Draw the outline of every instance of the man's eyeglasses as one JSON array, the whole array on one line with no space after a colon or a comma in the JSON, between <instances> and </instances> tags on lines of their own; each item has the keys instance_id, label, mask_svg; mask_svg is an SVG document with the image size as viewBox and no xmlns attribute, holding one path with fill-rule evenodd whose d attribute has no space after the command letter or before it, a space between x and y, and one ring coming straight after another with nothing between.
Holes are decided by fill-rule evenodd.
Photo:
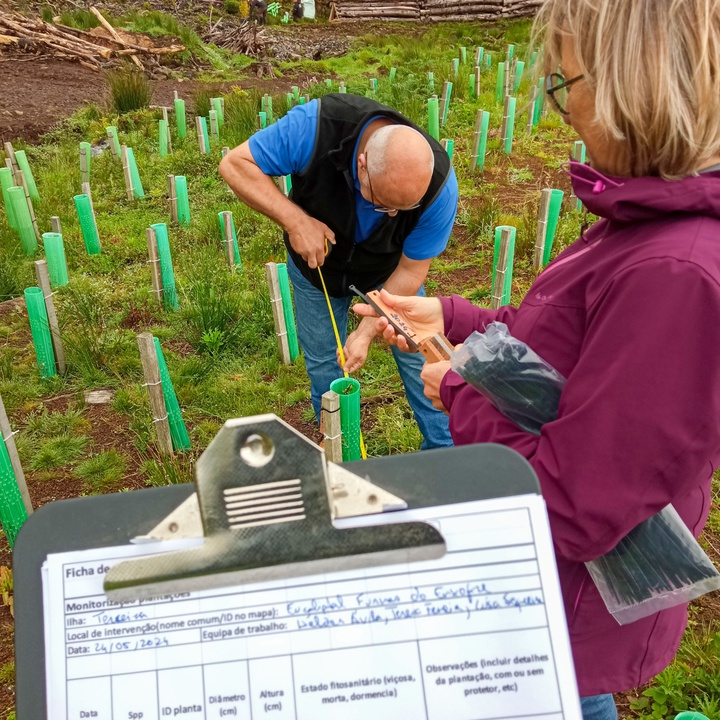
<instances>
[{"instance_id":1,"label":"man's eyeglasses","mask_svg":"<svg viewBox=\"0 0 720 720\"><path fill-rule=\"evenodd\" d=\"M584 78L582 74L568 80L562 75L558 73L554 73L549 75L546 81L546 92L558 112L564 115L567 115L566 107L569 89L573 84Z\"/></svg>"},{"instance_id":2,"label":"man's eyeglasses","mask_svg":"<svg viewBox=\"0 0 720 720\"><path fill-rule=\"evenodd\" d=\"M397 213L399 209L390 208L376 204L374 197L367 158L367 153L365 153L366 159L365 167L371 198L371 203L375 212L387 214L392 213ZM412 210L421 207L422 202L418 202L411 206L402 210Z\"/></svg>"}]
</instances>

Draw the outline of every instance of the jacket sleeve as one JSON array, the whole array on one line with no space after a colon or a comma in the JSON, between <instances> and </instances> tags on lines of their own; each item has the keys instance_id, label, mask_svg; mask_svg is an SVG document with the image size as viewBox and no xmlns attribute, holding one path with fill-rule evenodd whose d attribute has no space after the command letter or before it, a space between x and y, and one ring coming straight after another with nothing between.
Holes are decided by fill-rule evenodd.
<instances>
[{"instance_id":1,"label":"jacket sleeve","mask_svg":"<svg viewBox=\"0 0 720 720\"><path fill-rule=\"evenodd\" d=\"M488 324L494 321L504 322L511 330L513 318L517 312L517 308L510 306L504 306L497 310L477 307L465 299L457 295L453 295L449 298L445 297L439 298L442 305L446 337L454 344L462 343L474 331L483 332Z\"/></svg>"},{"instance_id":2,"label":"jacket sleeve","mask_svg":"<svg viewBox=\"0 0 720 720\"><path fill-rule=\"evenodd\" d=\"M709 478L720 457L720 288L698 265L673 259L652 259L624 270L609 281L588 311L581 353L561 395L558 419L543 426L540 437L523 432L491 406L487 400L452 373L447 373L440 394L450 412L450 428L456 443L496 442L508 445L528 459L538 475L548 509L554 542L559 555L578 562L591 560L611 550L628 531Z\"/></svg>"}]
</instances>

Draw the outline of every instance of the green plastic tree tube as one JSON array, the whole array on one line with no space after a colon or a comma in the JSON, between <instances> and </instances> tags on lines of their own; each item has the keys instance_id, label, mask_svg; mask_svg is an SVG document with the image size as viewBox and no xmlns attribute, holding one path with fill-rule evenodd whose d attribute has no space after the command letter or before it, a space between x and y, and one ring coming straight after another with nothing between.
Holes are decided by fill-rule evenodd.
<instances>
[{"instance_id":1,"label":"green plastic tree tube","mask_svg":"<svg viewBox=\"0 0 720 720\"><path fill-rule=\"evenodd\" d=\"M130 171L134 197L137 199L144 198L145 196L136 161L134 157L134 152L132 148L128 147L127 150L127 158Z\"/></svg>"},{"instance_id":2,"label":"green plastic tree tube","mask_svg":"<svg viewBox=\"0 0 720 720\"><path fill-rule=\"evenodd\" d=\"M151 228L155 231L161 275L163 286L163 302L165 309L170 309L177 310L179 306L178 301L171 255L167 226L164 222L151 225Z\"/></svg>"},{"instance_id":3,"label":"green plastic tree tube","mask_svg":"<svg viewBox=\"0 0 720 720\"><path fill-rule=\"evenodd\" d=\"M498 63L497 70L497 75L495 93L495 98L498 103L503 102L504 86L504 75L505 63Z\"/></svg>"},{"instance_id":4,"label":"green plastic tree tube","mask_svg":"<svg viewBox=\"0 0 720 720\"><path fill-rule=\"evenodd\" d=\"M25 288L24 294L37 361L41 376L45 378L53 377L57 374L54 354L43 292L39 287Z\"/></svg>"},{"instance_id":5,"label":"green plastic tree tube","mask_svg":"<svg viewBox=\"0 0 720 720\"><path fill-rule=\"evenodd\" d=\"M535 105L535 109L533 121L533 125L537 126L544 106L546 93L545 82L545 77L540 77L538 81L538 86L537 101Z\"/></svg>"},{"instance_id":6,"label":"green plastic tree tube","mask_svg":"<svg viewBox=\"0 0 720 720\"><path fill-rule=\"evenodd\" d=\"M487 141L489 128L490 114L488 111L483 111L481 123L481 135L478 147L477 168L482 172L484 172L484 167L487 148Z\"/></svg>"},{"instance_id":7,"label":"green plastic tree tube","mask_svg":"<svg viewBox=\"0 0 720 720\"><path fill-rule=\"evenodd\" d=\"M189 436L182 415L159 340L154 336L154 341L164 397L170 430L172 443L174 451L185 450L189 450L191 446Z\"/></svg>"},{"instance_id":8,"label":"green plastic tree tube","mask_svg":"<svg viewBox=\"0 0 720 720\"><path fill-rule=\"evenodd\" d=\"M332 81L330 78L326 78L324 82L327 87L330 88L332 87Z\"/></svg>"},{"instance_id":9,"label":"green plastic tree tube","mask_svg":"<svg viewBox=\"0 0 720 720\"><path fill-rule=\"evenodd\" d=\"M516 108L516 98L511 96L508 100L508 113L506 131L506 136L504 146L504 151L506 154L510 154L512 150Z\"/></svg>"},{"instance_id":10,"label":"green plastic tree tube","mask_svg":"<svg viewBox=\"0 0 720 720\"><path fill-rule=\"evenodd\" d=\"M535 64L537 59L538 53L537 51L533 51L530 61L530 68L533 68Z\"/></svg>"},{"instance_id":11,"label":"green plastic tree tube","mask_svg":"<svg viewBox=\"0 0 720 720\"><path fill-rule=\"evenodd\" d=\"M457 58L453 58L452 63L452 68L454 77L457 78L459 73L459 59Z\"/></svg>"},{"instance_id":12,"label":"green plastic tree tube","mask_svg":"<svg viewBox=\"0 0 720 720\"><path fill-rule=\"evenodd\" d=\"M434 139L439 141L439 105L437 97L432 97L428 99L428 132Z\"/></svg>"},{"instance_id":13,"label":"green plastic tree tube","mask_svg":"<svg viewBox=\"0 0 720 720\"><path fill-rule=\"evenodd\" d=\"M553 244L559 220L560 212L564 194L562 190L553 189L551 195L549 206L543 257L542 263L543 267L549 262Z\"/></svg>"},{"instance_id":14,"label":"green plastic tree tube","mask_svg":"<svg viewBox=\"0 0 720 720\"><path fill-rule=\"evenodd\" d=\"M454 140L452 139L446 139L445 144L445 148L450 159L451 160L452 160L454 152Z\"/></svg>"},{"instance_id":15,"label":"green plastic tree tube","mask_svg":"<svg viewBox=\"0 0 720 720\"><path fill-rule=\"evenodd\" d=\"M168 135L169 131L168 126L168 122L163 119L160 119L158 124L159 134L159 155L162 157L166 157L168 154Z\"/></svg>"},{"instance_id":16,"label":"green plastic tree tube","mask_svg":"<svg viewBox=\"0 0 720 720\"><path fill-rule=\"evenodd\" d=\"M330 389L338 394L340 403L340 413L342 437L342 447L343 461L361 460L360 437L360 383L353 378L341 378L331 382Z\"/></svg>"},{"instance_id":17,"label":"green plastic tree tube","mask_svg":"<svg viewBox=\"0 0 720 720\"><path fill-rule=\"evenodd\" d=\"M483 46L478 47L477 64L479 66L483 65L484 55L485 51Z\"/></svg>"},{"instance_id":18,"label":"green plastic tree tube","mask_svg":"<svg viewBox=\"0 0 720 720\"><path fill-rule=\"evenodd\" d=\"M573 155L573 159L578 162L584 164L586 160L586 147L583 141L579 140L574 143ZM581 211L582 208L582 201L578 197L576 203L576 208Z\"/></svg>"},{"instance_id":19,"label":"green plastic tree tube","mask_svg":"<svg viewBox=\"0 0 720 720\"><path fill-rule=\"evenodd\" d=\"M273 104L272 97L268 96L266 101L266 105L265 110L268 124L272 124L274 122L273 109Z\"/></svg>"},{"instance_id":20,"label":"green plastic tree tube","mask_svg":"<svg viewBox=\"0 0 720 720\"><path fill-rule=\"evenodd\" d=\"M524 71L525 63L522 61L517 61L516 66L515 74L514 91L516 94L519 89L522 80L522 76Z\"/></svg>"},{"instance_id":21,"label":"green plastic tree tube","mask_svg":"<svg viewBox=\"0 0 720 720\"><path fill-rule=\"evenodd\" d=\"M513 44L509 44L507 47L506 61L511 62L514 56L514 53L515 47Z\"/></svg>"},{"instance_id":22,"label":"green plastic tree tube","mask_svg":"<svg viewBox=\"0 0 720 720\"><path fill-rule=\"evenodd\" d=\"M295 98L295 102L298 102L300 99L300 88L296 85L292 85L292 90L293 98Z\"/></svg>"},{"instance_id":23,"label":"green plastic tree tube","mask_svg":"<svg viewBox=\"0 0 720 720\"><path fill-rule=\"evenodd\" d=\"M68 284L68 276L66 259L63 240L61 233L47 232L42 235L50 281L52 288L63 286Z\"/></svg>"},{"instance_id":24,"label":"green plastic tree tube","mask_svg":"<svg viewBox=\"0 0 720 720\"><path fill-rule=\"evenodd\" d=\"M295 106L295 99L292 93L293 92L290 92L286 94L286 98L287 106L288 110ZM342 87L340 91L342 92Z\"/></svg>"},{"instance_id":25,"label":"green plastic tree tube","mask_svg":"<svg viewBox=\"0 0 720 720\"><path fill-rule=\"evenodd\" d=\"M430 92L434 92L434 73L432 72L428 72L428 84Z\"/></svg>"},{"instance_id":26,"label":"green plastic tree tube","mask_svg":"<svg viewBox=\"0 0 720 720\"><path fill-rule=\"evenodd\" d=\"M178 220L179 224L187 226L190 225L191 219L187 185L187 181L185 176L175 176L175 184L177 203Z\"/></svg>"},{"instance_id":27,"label":"green plastic tree tube","mask_svg":"<svg viewBox=\"0 0 720 720\"><path fill-rule=\"evenodd\" d=\"M466 64L467 60L467 48L462 46L459 49L459 57L460 61L462 64Z\"/></svg>"},{"instance_id":28,"label":"green plastic tree tube","mask_svg":"<svg viewBox=\"0 0 720 720\"><path fill-rule=\"evenodd\" d=\"M486 67L489 69L492 65L492 56L489 52L485 55Z\"/></svg>"},{"instance_id":29,"label":"green plastic tree tube","mask_svg":"<svg viewBox=\"0 0 720 720\"><path fill-rule=\"evenodd\" d=\"M25 151L20 150L15 152L16 161L20 169L23 173L31 200L39 200L40 198L36 185Z\"/></svg>"},{"instance_id":30,"label":"green plastic tree tube","mask_svg":"<svg viewBox=\"0 0 720 720\"><path fill-rule=\"evenodd\" d=\"M108 136L110 136L115 150L115 154L118 159L121 155L121 148L118 135L117 128L114 126L109 126L105 128Z\"/></svg>"},{"instance_id":31,"label":"green plastic tree tube","mask_svg":"<svg viewBox=\"0 0 720 720\"><path fill-rule=\"evenodd\" d=\"M260 128L263 129L267 127L267 113L262 111L258 113Z\"/></svg>"},{"instance_id":32,"label":"green plastic tree tube","mask_svg":"<svg viewBox=\"0 0 720 720\"><path fill-rule=\"evenodd\" d=\"M20 528L27 518L27 511L20 492L15 474L4 441L0 437L0 521L11 549L13 548L15 540Z\"/></svg>"},{"instance_id":33,"label":"green plastic tree tube","mask_svg":"<svg viewBox=\"0 0 720 720\"><path fill-rule=\"evenodd\" d=\"M90 182L91 165L92 147L90 143L84 141L79 143L80 151L84 150L85 152L86 163L87 173L87 181Z\"/></svg>"},{"instance_id":34,"label":"green plastic tree tube","mask_svg":"<svg viewBox=\"0 0 720 720\"><path fill-rule=\"evenodd\" d=\"M97 227L90 200L88 194L81 194L74 197L74 202L76 209L83 239L88 255L92 255L101 253L101 247Z\"/></svg>"},{"instance_id":35,"label":"green plastic tree tube","mask_svg":"<svg viewBox=\"0 0 720 720\"><path fill-rule=\"evenodd\" d=\"M301 96L298 101L298 104L301 105L305 105L306 103L306 98L303 96Z\"/></svg>"},{"instance_id":36,"label":"green plastic tree tube","mask_svg":"<svg viewBox=\"0 0 720 720\"><path fill-rule=\"evenodd\" d=\"M201 127L204 139L206 151L209 154L211 146L210 143L210 139L208 131L208 122L206 117L202 116L200 119L201 123Z\"/></svg>"},{"instance_id":37,"label":"green plastic tree tube","mask_svg":"<svg viewBox=\"0 0 720 720\"><path fill-rule=\"evenodd\" d=\"M510 228L511 234L508 245L507 260L507 271L504 278L502 297L501 305L507 305L510 303L512 283L513 266L516 234L516 228L511 226L498 226L495 230L492 278L492 286L494 287L501 241L502 231Z\"/></svg>"},{"instance_id":38,"label":"green plastic tree tube","mask_svg":"<svg viewBox=\"0 0 720 720\"><path fill-rule=\"evenodd\" d=\"M8 189L7 194L11 205L22 247L26 255L33 255L37 250L37 242L24 188L15 186Z\"/></svg>"},{"instance_id":39,"label":"green plastic tree tube","mask_svg":"<svg viewBox=\"0 0 720 720\"><path fill-rule=\"evenodd\" d=\"M213 98L212 102L213 104L213 109L215 110L218 127L222 128L224 124L224 113L223 106L221 98Z\"/></svg>"},{"instance_id":40,"label":"green plastic tree tube","mask_svg":"<svg viewBox=\"0 0 720 720\"><path fill-rule=\"evenodd\" d=\"M17 224L11 202L7 191L14 186L13 174L11 168L4 167L0 169L0 186L8 222L8 225L13 229L17 230Z\"/></svg>"},{"instance_id":41,"label":"green plastic tree tube","mask_svg":"<svg viewBox=\"0 0 720 720\"><path fill-rule=\"evenodd\" d=\"M187 134L186 112L185 105L185 101L181 99L174 99L174 105L177 131L178 137L185 138Z\"/></svg>"},{"instance_id":42,"label":"green plastic tree tube","mask_svg":"<svg viewBox=\"0 0 720 720\"><path fill-rule=\"evenodd\" d=\"M475 96L475 74L471 73L468 77L468 97L474 100Z\"/></svg>"},{"instance_id":43,"label":"green plastic tree tube","mask_svg":"<svg viewBox=\"0 0 720 720\"><path fill-rule=\"evenodd\" d=\"M442 124L445 125L447 121L451 99L453 84L452 82L447 82L447 94L442 120Z\"/></svg>"},{"instance_id":44,"label":"green plastic tree tube","mask_svg":"<svg viewBox=\"0 0 720 720\"><path fill-rule=\"evenodd\" d=\"M338 92L341 94L346 94L347 92L347 90L344 84L342 85L341 85Z\"/></svg>"},{"instance_id":45,"label":"green plastic tree tube","mask_svg":"<svg viewBox=\"0 0 720 720\"><path fill-rule=\"evenodd\" d=\"M234 256L234 261L235 265L238 269L242 269L242 265L234 220L232 213L230 213L231 225L233 242ZM225 241L223 215L223 211L218 213L218 218L219 222L221 243L224 245Z\"/></svg>"},{"instance_id":46,"label":"green plastic tree tube","mask_svg":"<svg viewBox=\"0 0 720 720\"><path fill-rule=\"evenodd\" d=\"M389 79L391 83L394 83L396 78L396 71L397 71L396 67L391 67L389 73Z\"/></svg>"},{"instance_id":47,"label":"green plastic tree tube","mask_svg":"<svg viewBox=\"0 0 720 720\"><path fill-rule=\"evenodd\" d=\"M291 292L287 266L285 263L278 263L277 267L278 281L282 299L283 313L285 321L291 362L295 361L299 354L299 345Z\"/></svg>"}]
</instances>

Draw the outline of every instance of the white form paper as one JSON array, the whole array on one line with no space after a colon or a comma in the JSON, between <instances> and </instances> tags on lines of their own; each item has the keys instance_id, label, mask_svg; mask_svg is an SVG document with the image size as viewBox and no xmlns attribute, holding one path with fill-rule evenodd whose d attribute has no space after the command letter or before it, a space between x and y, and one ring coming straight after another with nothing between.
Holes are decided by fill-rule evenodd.
<instances>
[{"instance_id":1,"label":"white form paper","mask_svg":"<svg viewBox=\"0 0 720 720\"><path fill-rule=\"evenodd\" d=\"M50 555L47 562L45 612L49 720L139 720L239 718L246 720L489 720L493 718L582 719L544 501L538 496L525 496L412 510L339 522L338 526L427 520L440 529L449 550L442 559L236 586L120 604L109 603L101 588L105 571L117 561L158 551L159 544L132 545ZM162 544L168 550L196 546L198 540Z\"/></svg>"}]
</instances>

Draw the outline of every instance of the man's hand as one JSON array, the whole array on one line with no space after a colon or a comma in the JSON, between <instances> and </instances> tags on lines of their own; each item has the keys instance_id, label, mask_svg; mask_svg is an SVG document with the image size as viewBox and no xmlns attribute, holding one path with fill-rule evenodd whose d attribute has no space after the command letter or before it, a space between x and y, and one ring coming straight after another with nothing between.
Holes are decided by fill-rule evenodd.
<instances>
[{"instance_id":1,"label":"man's hand","mask_svg":"<svg viewBox=\"0 0 720 720\"><path fill-rule=\"evenodd\" d=\"M451 368L450 361L443 361L432 363L425 363L421 373L421 378L424 383L424 395L429 398L435 408L449 414L448 410L444 406L440 397L440 386L443 379L446 374Z\"/></svg>"},{"instance_id":2,"label":"man's hand","mask_svg":"<svg viewBox=\"0 0 720 720\"><path fill-rule=\"evenodd\" d=\"M345 372L351 373L359 369L363 366L368 354L369 346L375 336L375 322L371 319L366 319L361 322L356 330L348 336L347 340L343 349L346 364L342 367ZM338 364L340 364L339 352L338 354Z\"/></svg>"},{"instance_id":3,"label":"man's hand","mask_svg":"<svg viewBox=\"0 0 720 720\"><path fill-rule=\"evenodd\" d=\"M409 297L391 294L382 288L380 297L388 306L400 312L421 336L429 336L444 330L444 321L440 299L415 296ZM377 320L375 327L375 332L381 335L388 344L395 345L402 351L411 352L407 342L403 336L396 334L386 318L382 317ZM367 318L379 317L369 305L358 303L353 306L354 312Z\"/></svg>"},{"instance_id":4,"label":"man's hand","mask_svg":"<svg viewBox=\"0 0 720 720\"><path fill-rule=\"evenodd\" d=\"M292 224L287 227L289 242L293 249L301 255L311 269L316 268L324 263L326 252L326 238L331 244L335 244L335 237L333 231L325 224L300 211Z\"/></svg>"}]
</instances>

